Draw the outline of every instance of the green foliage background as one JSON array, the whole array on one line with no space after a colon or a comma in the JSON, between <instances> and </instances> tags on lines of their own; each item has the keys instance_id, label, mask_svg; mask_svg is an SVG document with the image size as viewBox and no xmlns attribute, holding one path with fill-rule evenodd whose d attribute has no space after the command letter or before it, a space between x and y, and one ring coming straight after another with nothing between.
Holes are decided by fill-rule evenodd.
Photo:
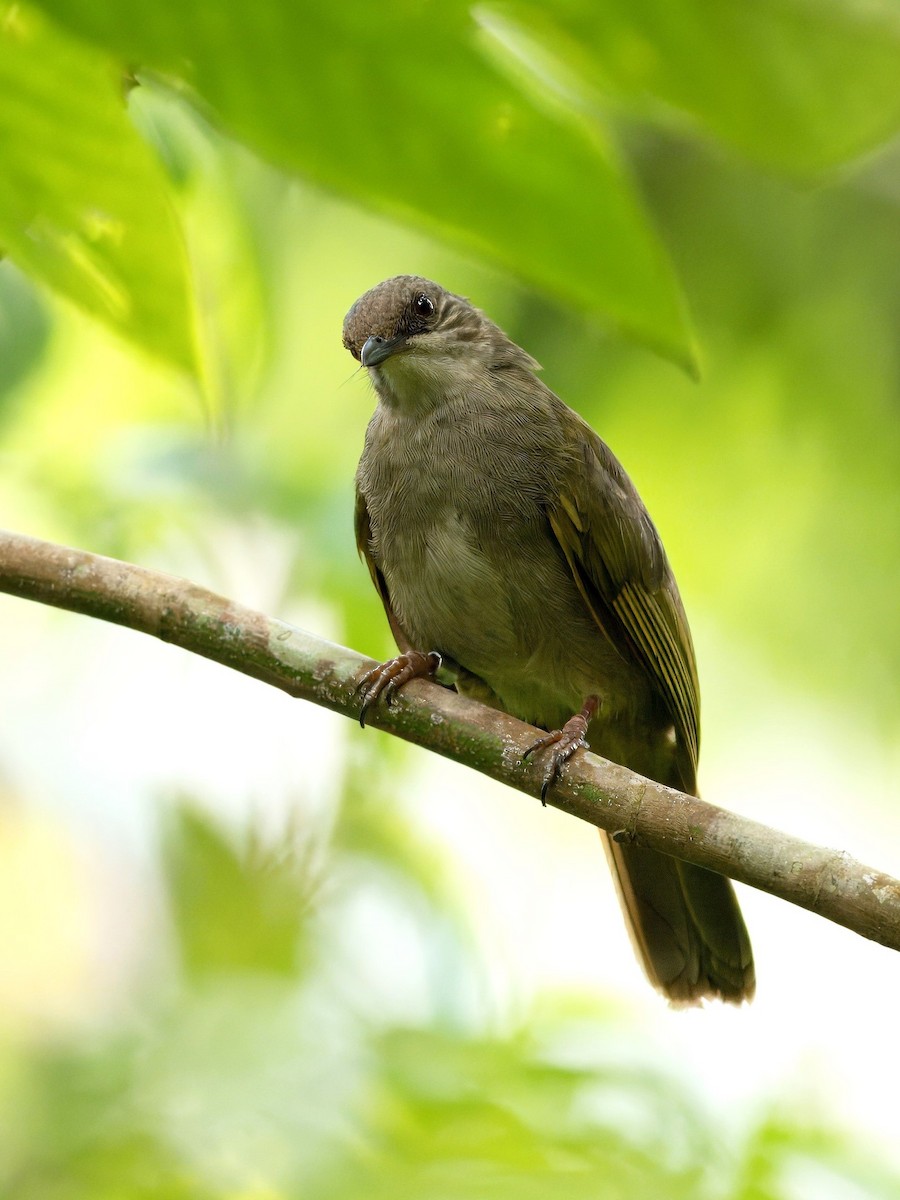
<instances>
[{"instance_id":1,"label":"green foliage background","mask_svg":"<svg viewBox=\"0 0 900 1200\"><path fill-rule=\"evenodd\" d=\"M626 463L661 527L697 632L714 783L743 736L798 710L820 714L818 741L753 751L743 762L760 792L791 752L803 769L842 751L873 846L895 831L871 781L896 779L900 709L900 338L899 18L888 0L634 0L313 6L266 0L242 7L203 0L48 0L0 11L0 489L3 524L181 573L378 655L389 651L386 623L352 547L351 480L371 402L340 345L340 318L359 293L394 272L421 271L472 297L545 365L547 382L590 419ZM39 1200L136 1196L743 1197L897 1195L900 1179L808 1104L760 1099L756 1112L714 1113L689 1079L642 1053L643 1028L618 1001L542 992L505 1007L494 999L477 898L397 797L423 786L403 749L347 734L292 708L298 744L275 754L275 710L253 690L237 710L216 705L219 675L182 676L170 656L2 599L5 727L0 733L0 900L10 964L0 975L0 1194ZM175 749L155 702L196 686L186 734L226 760L245 742L246 787ZM373 939L356 916L370 904L389 927ZM798 950L796 989L820 987ZM274 819L259 796L269 787L285 798ZM188 764L173 785L166 761Z\"/></svg>"}]
</instances>

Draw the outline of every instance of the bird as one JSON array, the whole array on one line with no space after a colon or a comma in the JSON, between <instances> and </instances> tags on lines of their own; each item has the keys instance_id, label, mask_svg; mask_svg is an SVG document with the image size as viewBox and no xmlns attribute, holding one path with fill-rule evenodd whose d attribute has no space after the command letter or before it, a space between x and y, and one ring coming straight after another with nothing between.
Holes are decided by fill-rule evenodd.
<instances>
[{"instance_id":1,"label":"bird","mask_svg":"<svg viewBox=\"0 0 900 1200\"><path fill-rule=\"evenodd\" d=\"M343 345L369 374L377 400L356 474L355 537L401 654L367 672L361 681L362 713L414 677L448 673L458 691L547 731L527 752L547 758L543 800L564 763L583 746L665 785L696 796L699 743L699 689L694 650L685 611L662 541L632 481L603 439L539 379L540 365L470 301L419 275L397 275L370 289L351 306L343 323ZM754 996L755 971L749 938L730 879L645 847L618 842L601 833L635 951L651 984L675 1006L698 1004L711 997L737 1004Z\"/></svg>"}]
</instances>

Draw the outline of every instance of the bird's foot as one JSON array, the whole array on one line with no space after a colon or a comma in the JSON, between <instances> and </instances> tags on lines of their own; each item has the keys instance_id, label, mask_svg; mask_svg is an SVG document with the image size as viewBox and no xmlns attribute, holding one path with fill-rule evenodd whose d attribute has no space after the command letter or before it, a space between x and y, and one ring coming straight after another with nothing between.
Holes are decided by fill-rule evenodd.
<instances>
[{"instance_id":1,"label":"bird's foot","mask_svg":"<svg viewBox=\"0 0 900 1200\"><path fill-rule=\"evenodd\" d=\"M598 710L600 702L596 695L591 695L586 700L580 712L569 719L561 729L552 731L535 741L523 754L523 758L548 750L547 760L548 764L541 790L541 802L545 807L547 794L556 781L562 767L579 748L588 748L586 733L591 720Z\"/></svg>"},{"instance_id":2,"label":"bird's foot","mask_svg":"<svg viewBox=\"0 0 900 1200\"><path fill-rule=\"evenodd\" d=\"M415 678L433 677L442 664L441 655L434 651L428 652L410 651L377 665L365 674L356 686L356 692L362 699L359 717L360 727L365 727L366 716L370 706L383 696L387 705L391 704L394 693L405 684Z\"/></svg>"}]
</instances>

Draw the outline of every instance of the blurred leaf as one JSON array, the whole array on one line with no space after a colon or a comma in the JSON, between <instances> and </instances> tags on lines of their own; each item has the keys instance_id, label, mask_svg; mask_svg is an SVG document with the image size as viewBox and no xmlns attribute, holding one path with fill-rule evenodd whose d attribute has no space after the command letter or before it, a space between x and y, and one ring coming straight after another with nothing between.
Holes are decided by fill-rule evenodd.
<instances>
[{"instance_id":1,"label":"blurred leaf","mask_svg":"<svg viewBox=\"0 0 900 1200\"><path fill-rule=\"evenodd\" d=\"M849 1194L870 1200L894 1196L897 1182L889 1167L819 1123L802 1105L783 1102L756 1126L742 1130L739 1112L722 1119L695 1102L690 1087L656 1064L641 1031L582 1001L527 1014L522 1033L461 1032L428 1018L419 1027L392 1023L334 971L330 955L309 955L300 974L259 976L259 963L271 962L271 906L259 903L262 881L208 819L185 810L176 812L164 851L164 888L183 932L188 923L203 978L184 988L151 989L110 1023L77 1033L75 1050L59 1039L15 1051L0 1037L0 1194L13 1200L268 1200L303 1196L305 1200L613 1200L767 1200ZM321 917L322 945L330 943L347 915L339 906ZM232 927L234 949L223 953L226 925ZM286 883L274 892L287 900L293 889Z\"/></svg>"},{"instance_id":2,"label":"blurred leaf","mask_svg":"<svg viewBox=\"0 0 900 1200\"><path fill-rule=\"evenodd\" d=\"M422 1198L445 1194L459 1200L504 1198L615 1200L657 1196L695 1200L711 1195L707 1177L716 1154L700 1113L692 1110L681 1090L668 1095L664 1077L615 1071L608 1079L603 1069L562 1067L545 1058L531 1038L479 1040L429 1030L395 1029L378 1040L381 1088L373 1094L363 1121L368 1143L367 1155L340 1164L317 1195ZM617 1097L610 1116L596 1114L597 1094L607 1089ZM688 1122L698 1137L686 1154L677 1137ZM634 1130L628 1127L628 1092L638 1115Z\"/></svg>"},{"instance_id":3,"label":"blurred leaf","mask_svg":"<svg viewBox=\"0 0 900 1200\"><path fill-rule=\"evenodd\" d=\"M816 1121L798 1104L787 1105L783 1100L777 1103L747 1138L735 1194L736 1200L776 1200L785 1195L851 1197L855 1200L892 1200L900 1194L900 1174L861 1141L852 1141L845 1135Z\"/></svg>"},{"instance_id":4,"label":"blurred leaf","mask_svg":"<svg viewBox=\"0 0 900 1200\"><path fill-rule=\"evenodd\" d=\"M228 9L212 0L141 0L125 9L113 0L46 0L42 6L74 30L126 58L188 82L237 136L281 165L484 254L579 309L604 316L681 362L692 363L693 353L678 289L663 251L628 180L597 127L548 96L532 100L479 50L476 26L461 3L427 4L412 0L385 6L357 3L298 9L286 0L259 0L254 5Z\"/></svg>"},{"instance_id":5,"label":"blurred leaf","mask_svg":"<svg viewBox=\"0 0 900 1200\"><path fill-rule=\"evenodd\" d=\"M45 350L50 326L48 314L27 278L21 275L11 262L0 263L0 422L4 420L7 397L38 362Z\"/></svg>"},{"instance_id":6,"label":"blurred leaf","mask_svg":"<svg viewBox=\"0 0 900 1200\"><path fill-rule=\"evenodd\" d=\"M309 864L298 854L294 839L286 837L279 850L266 851L259 843L250 842L240 854L211 820L198 811L182 806L172 812L164 844L164 861L181 960L189 975L196 978L220 972L268 972L293 977L302 967L301 953L311 886Z\"/></svg>"},{"instance_id":7,"label":"blurred leaf","mask_svg":"<svg viewBox=\"0 0 900 1200\"><path fill-rule=\"evenodd\" d=\"M196 371L186 256L161 170L128 119L121 87L107 58L62 34L32 10L18 4L0 3L0 162L4 182L0 194L0 242L21 268L98 318L142 348L189 372Z\"/></svg>"},{"instance_id":8,"label":"blurred leaf","mask_svg":"<svg viewBox=\"0 0 900 1200\"><path fill-rule=\"evenodd\" d=\"M97 1044L88 1043L76 1052L61 1048L38 1051L30 1062L21 1104L13 1117L19 1130L16 1153L0 1157L0 1187L5 1200L212 1200L215 1193L154 1134L154 1115L141 1108L133 1085L141 1067L134 1059L134 1044L116 1034Z\"/></svg>"},{"instance_id":9,"label":"blurred leaf","mask_svg":"<svg viewBox=\"0 0 900 1200\"><path fill-rule=\"evenodd\" d=\"M213 411L227 425L242 405L252 406L279 305L266 270L262 241L276 238L280 211L292 182L231 138L224 137L180 97L149 82L130 92L129 113L139 131L160 155L178 199L178 214L189 252L198 323L204 358L205 380ZM253 203L262 210L259 219L251 220Z\"/></svg>"},{"instance_id":10,"label":"blurred leaf","mask_svg":"<svg viewBox=\"0 0 900 1200\"><path fill-rule=\"evenodd\" d=\"M891 137L900 127L900 22L895 4L857 0L609 0L561 0L551 6L514 0L485 8L500 24L494 28L503 37L516 37L516 25L553 51L561 61L606 95L617 96L640 115L671 121L671 108L684 115L701 130L732 144L755 160L791 174L817 172L864 153Z\"/></svg>"},{"instance_id":11,"label":"blurred leaf","mask_svg":"<svg viewBox=\"0 0 900 1200\"><path fill-rule=\"evenodd\" d=\"M896 412L900 383L897 331L900 324L898 209L900 154L881 156L883 180L893 179L894 197L860 179L805 192L698 147L654 137L647 147L642 178L692 298L706 351L705 381L697 388L656 361L609 351L592 402L582 393L581 408L611 442L639 487L660 527L681 585L715 621L752 654L761 654L777 678L832 706L841 723L859 723L893 747L900 727L900 609L887 579L900 579L900 421ZM590 348L570 335L561 362L576 397L590 368ZM700 651L701 680L718 667ZM707 705L706 722L717 719Z\"/></svg>"}]
</instances>

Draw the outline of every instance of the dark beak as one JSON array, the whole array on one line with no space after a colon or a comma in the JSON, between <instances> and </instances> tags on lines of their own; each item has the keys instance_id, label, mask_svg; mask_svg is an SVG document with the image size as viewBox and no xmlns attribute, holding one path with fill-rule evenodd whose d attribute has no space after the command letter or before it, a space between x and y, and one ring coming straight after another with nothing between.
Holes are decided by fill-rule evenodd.
<instances>
[{"instance_id":1,"label":"dark beak","mask_svg":"<svg viewBox=\"0 0 900 1200\"><path fill-rule=\"evenodd\" d=\"M406 339L401 336L386 338L374 335L367 338L360 353L360 362L365 367L373 367L381 363L405 344Z\"/></svg>"}]
</instances>

